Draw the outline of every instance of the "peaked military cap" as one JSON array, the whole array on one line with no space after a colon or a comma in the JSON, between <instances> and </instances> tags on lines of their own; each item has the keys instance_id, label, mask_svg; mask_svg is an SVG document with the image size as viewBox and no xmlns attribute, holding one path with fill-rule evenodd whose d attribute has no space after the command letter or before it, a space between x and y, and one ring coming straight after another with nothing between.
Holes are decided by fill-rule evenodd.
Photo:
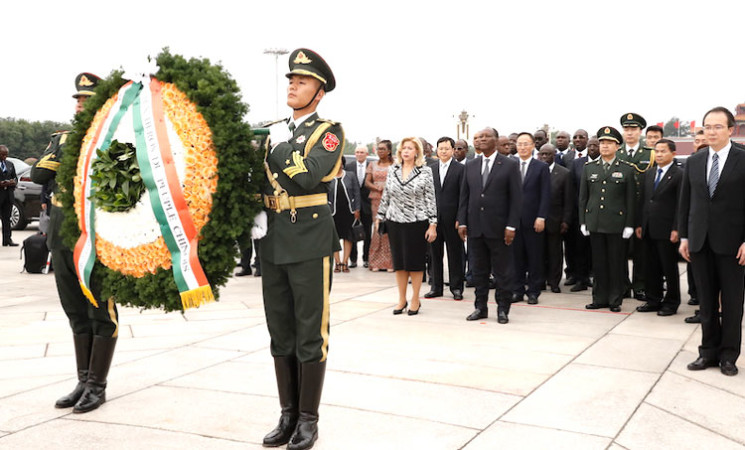
<instances>
[{"instance_id":1,"label":"peaked military cap","mask_svg":"<svg viewBox=\"0 0 745 450\"><path fill-rule=\"evenodd\" d=\"M623 115L620 119L620 123L622 127L639 127L642 129L646 128L647 124L645 119L641 115L634 113L628 113Z\"/></svg>"},{"instance_id":2,"label":"peaked military cap","mask_svg":"<svg viewBox=\"0 0 745 450\"><path fill-rule=\"evenodd\" d=\"M328 65L319 54L313 51L305 48L295 49L290 55L289 62L290 71L285 75L289 78L293 75L301 75L313 77L322 83L326 92L332 91L335 87L335 79L333 73Z\"/></svg>"},{"instance_id":3,"label":"peaked military cap","mask_svg":"<svg viewBox=\"0 0 745 450\"><path fill-rule=\"evenodd\" d=\"M597 133L597 138L600 142L600 140L609 140L614 141L620 145L623 141L622 135L618 130L613 127L609 126L605 126L600 128Z\"/></svg>"},{"instance_id":4,"label":"peaked military cap","mask_svg":"<svg viewBox=\"0 0 745 450\"><path fill-rule=\"evenodd\" d=\"M75 83L77 91L72 97L77 98L83 96L90 96L94 95L94 91L100 80L100 78L93 74L84 72L79 74L75 79Z\"/></svg>"}]
</instances>

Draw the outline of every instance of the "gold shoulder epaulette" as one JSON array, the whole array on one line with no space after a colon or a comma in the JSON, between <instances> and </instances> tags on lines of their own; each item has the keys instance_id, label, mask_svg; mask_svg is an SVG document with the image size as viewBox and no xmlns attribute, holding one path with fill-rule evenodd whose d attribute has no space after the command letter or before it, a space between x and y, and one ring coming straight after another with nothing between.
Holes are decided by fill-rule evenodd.
<instances>
[{"instance_id":1,"label":"gold shoulder epaulette","mask_svg":"<svg viewBox=\"0 0 745 450\"><path fill-rule=\"evenodd\" d=\"M67 134L71 133L71 131L63 130L59 130L52 133L51 136L54 137L59 136L57 135Z\"/></svg>"},{"instance_id":2,"label":"gold shoulder epaulette","mask_svg":"<svg viewBox=\"0 0 745 450\"><path fill-rule=\"evenodd\" d=\"M326 119L318 118L317 121L325 123L328 123L332 125L338 125L341 123L339 122L338 122Z\"/></svg>"},{"instance_id":3,"label":"gold shoulder epaulette","mask_svg":"<svg viewBox=\"0 0 745 450\"><path fill-rule=\"evenodd\" d=\"M266 128L272 125L283 122L287 123L286 122L287 119L281 119L273 121L265 123L264 123L259 127L262 128Z\"/></svg>"},{"instance_id":4,"label":"gold shoulder epaulette","mask_svg":"<svg viewBox=\"0 0 745 450\"><path fill-rule=\"evenodd\" d=\"M601 160L599 159L595 159L597 160L589 160L585 162L585 165L588 165L593 163L597 163Z\"/></svg>"},{"instance_id":5,"label":"gold shoulder epaulette","mask_svg":"<svg viewBox=\"0 0 745 450\"><path fill-rule=\"evenodd\" d=\"M620 159L618 159L616 160L627 165L633 168L636 168L636 166L635 164L630 162L626 160Z\"/></svg>"}]
</instances>

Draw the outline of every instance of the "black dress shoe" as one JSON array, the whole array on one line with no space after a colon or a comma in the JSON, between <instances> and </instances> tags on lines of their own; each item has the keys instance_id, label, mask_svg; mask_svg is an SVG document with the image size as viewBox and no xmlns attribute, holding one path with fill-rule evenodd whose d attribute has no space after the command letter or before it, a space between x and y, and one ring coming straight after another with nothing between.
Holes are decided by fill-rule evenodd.
<instances>
[{"instance_id":1,"label":"black dress shoe","mask_svg":"<svg viewBox=\"0 0 745 450\"><path fill-rule=\"evenodd\" d=\"M436 291L432 290L424 294L424 298L429 298L442 297L443 295L444 294L440 291Z\"/></svg>"},{"instance_id":2,"label":"black dress shoe","mask_svg":"<svg viewBox=\"0 0 745 450\"><path fill-rule=\"evenodd\" d=\"M256 270L254 273L254 277L261 277L261 272L260 270Z\"/></svg>"},{"instance_id":3,"label":"black dress shoe","mask_svg":"<svg viewBox=\"0 0 745 450\"><path fill-rule=\"evenodd\" d=\"M538 303L538 297L534 295L528 295L528 298L527 303L531 305L539 304Z\"/></svg>"},{"instance_id":4,"label":"black dress shoe","mask_svg":"<svg viewBox=\"0 0 745 450\"><path fill-rule=\"evenodd\" d=\"M472 280L466 280L465 285L465 287L475 287L475 285Z\"/></svg>"},{"instance_id":5,"label":"black dress shoe","mask_svg":"<svg viewBox=\"0 0 745 450\"><path fill-rule=\"evenodd\" d=\"M645 304L637 307L636 306L636 311L641 312L651 312L660 311L660 305L657 303L649 302Z\"/></svg>"},{"instance_id":6,"label":"black dress shoe","mask_svg":"<svg viewBox=\"0 0 745 450\"><path fill-rule=\"evenodd\" d=\"M406 311L407 305L408 307L408 303L407 301L405 305L403 308L399 309L394 309L393 311L393 315L398 315L402 314L405 309Z\"/></svg>"},{"instance_id":7,"label":"black dress shoe","mask_svg":"<svg viewBox=\"0 0 745 450\"><path fill-rule=\"evenodd\" d=\"M508 316L506 312L502 311L498 312L498 318L497 320L499 324L505 324L509 322Z\"/></svg>"},{"instance_id":8,"label":"black dress shoe","mask_svg":"<svg viewBox=\"0 0 745 450\"><path fill-rule=\"evenodd\" d=\"M512 294L511 301L511 303L515 303L524 301L524 295L520 294Z\"/></svg>"},{"instance_id":9,"label":"black dress shoe","mask_svg":"<svg viewBox=\"0 0 745 450\"><path fill-rule=\"evenodd\" d=\"M408 315L411 316L417 315L418 313L421 309L421 302L419 306L420 307L416 310L412 310L410 307L409 310L407 312Z\"/></svg>"},{"instance_id":10,"label":"black dress shoe","mask_svg":"<svg viewBox=\"0 0 745 450\"><path fill-rule=\"evenodd\" d=\"M691 297L687 303L689 305L695 306L700 304L697 298L693 297Z\"/></svg>"},{"instance_id":11,"label":"black dress shoe","mask_svg":"<svg viewBox=\"0 0 745 450\"><path fill-rule=\"evenodd\" d=\"M725 361L720 364L720 367L721 373L727 376L733 376L737 375L738 371L737 367L736 366L733 362L727 361Z\"/></svg>"},{"instance_id":12,"label":"black dress shoe","mask_svg":"<svg viewBox=\"0 0 745 450\"><path fill-rule=\"evenodd\" d=\"M369 268L369 263L368 261L364 261L363 263L363 267L365 268Z\"/></svg>"},{"instance_id":13,"label":"black dress shoe","mask_svg":"<svg viewBox=\"0 0 745 450\"><path fill-rule=\"evenodd\" d=\"M572 277L569 277L564 283L565 286L571 286L577 283L577 282L576 278Z\"/></svg>"},{"instance_id":14,"label":"black dress shoe","mask_svg":"<svg viewBox=\"0 0 745 450\"><path fill-rule=\"evenodd\" d=\"M619 306L610 306L610 308L609 308L611 312L621 312L621 307Z\"/></svg>"},{"instance_id":15,"label":"black dress shoe","mask_svg":"<svg viewBox=\"0 0 745 450\"><path fill-rule=\"evenodd\" d=\"M693 316L687 317L684 319L685 323L696 324L697 324L701 323L701 319L699 314L699 310L696 310Z\"/></svg>"},{"instance_id":16,"label":"black dress shoe","mask_svg":"<svg viewBox=\"0 0 745 450\"><path fill-rule=\"evenodd\" d=\"M357 263L355 262L350 262L347 267L350 268L355 268L357 267Z\"/></svg>"},{"instance_id":17,"label":"black dress shoe","mask_svg":"<svg viewBox=\"0 0 745 450\"><path fill-rule=\"evenodd\" d=\"M659 316L669 316L674 315L678 312L677 311L668 309L662 309L657 312L658 317Z\"/></svg>"},{"instance_id":18,"label":"black dress shoe","mask_svg":"<svg viewBox=\"0 0 745 450\"><path fill-rule=\"evenodd\" d=\"M477 309L469 315L466 319L467 321L471 321L488 318L488 312L482 311Z\"/></svg>"},{"instance_id":19,"label":"black dress shoe","mask_svg":"<svg viewBox=\"0 0 745 450\"><path fill-rule=\"evenodd\" d=\"M552 293L561 293L561 290L559 286L553 286L550 288Z\"/></svg>"},{"instance_id":20,"label":"black dress shoe","mask_svg":"<svg viewBox=\"0 0 745 450\"><path fill-rule=\"evenodd\" d=\"M577 292L587 290L588 288L586 284L582 282L577 282L571 287L570 291L573 292Z\"/></svg>"},{"instance_id":21,"label":"black dress shoe","mask_svg":"<svg viewBox=\"0 0 745 450\"><path fill-rule=\"evenodd\" d=\"M239 277L251 275L253 273L249 270L245 270L245 269L235 273L234 276Z\"/></svg>"},{"instance_id":22,"label":"black dress shoe","mask_svg":"<svg viewBox=\"0 0 745 450\"><path fill-rule=\"evenodd\" d=\"M705 369L710 367L714 367L718 365L718 361L702 357L698 357L694 362L688 364L687 367L688 370L695 371L705 370Z\"/></svg>"},{"instance_id":23,"label":"black dress shoe","mask_svg":"<svg viewBox=\"0 0 745 450\"><path fill-rule=\"evenodd\" d=\"M646 295L645 291L640 289L641 290L635 290L634 293L634 298L637 300L641 301L645 301L646 299Z\"/></svg>"},{"instance_id":24,"label":"black dress shoe","mask_svg":"<svg viewBox=\"0 0 745 450\"><path fill-rule=\"evenodd\" d=\"M3 246L7 246L14 247L19 246L19 244L15 243L11 241L7 243L3 243Z\"/></svg>"},{"instance_id":25,"label":"black dress shoe","mask_svg":"<svg viewBox=\"0 0 745 450\"><path fill-rule=\"evenodd\" d=\"M605 308L608 306L599 305L592 303L584 305L586 306L584 307L589 310L595 310Z\"/></svg>"},{"instance_id":26,"label":"black dress shoe","mask_svg":"<svg viewBox=\"0 0 745 450\"><path fill-rule=\"evenodd\" d=\"M462 300L463 298L462 290L456 289L455 288L452 292L454 300Z\"/></svg>"}]
</instances>

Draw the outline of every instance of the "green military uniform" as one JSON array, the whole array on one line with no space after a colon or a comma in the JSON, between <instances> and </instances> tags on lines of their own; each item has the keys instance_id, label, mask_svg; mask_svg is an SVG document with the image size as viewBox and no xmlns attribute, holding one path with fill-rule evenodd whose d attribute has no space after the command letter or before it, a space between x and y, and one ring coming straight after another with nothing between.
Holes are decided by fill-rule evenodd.
<instances>
[{"instance_id":1,"label":"green military uniform","mask_svg":"<svg viewBox=\"0 0 745 450\"><path fill-rule=\"evenodd\" d=\"M619 158L627 162L634 168L635 172L636 202L641 202L640 193L643 180L643 174L648 170L654 167L655 163L654 150L640 144L638 149L630 155L628 147L625 142L619 149L617 153ZM630 257L633 261L633 269L631 283L628 279L628 267L626 267L626 284L632 288L637 298L643 299L645 287L645 247L640 240L635 235L630 239L629 251ZM634 113L627 113L620 117L620 122L623 127L638 127L642 130L647 127L646 121L641 115Z\"/></svg>"},{"instance_id":2,"label":"green military uniform","mask_svg":"<svg viewBox=\"0 0 745 450\"><path fill-rule=\"evenodd\" d=\"M268 142L265 163L267 183L263 196L267 214L267 233L262 242L261 259L264 305L282 412L278 426L263 439L264 446L279 446L289 442L288 449L310 449L318 436L317 423L329 341L329 297L331 285L331 256L341 248L327 199L327 183L332 180L340 167L345 139L341 124L319 118L314 112L308 116L287 121L289 138L278 143ZM319 55L309 49L297 49L290 56L288 79L296 76L313 77L321 82L316 94L323 88L327 93L335 87L335 80L330 68ZM285 123L275 123L272 129L284 127ZM312 104L313 100L305 106L297 110L304 110Z\"/></svg>"},{"instance_id":3,"label":"green military uniform","mask_svg":"<svg viewBox=\"0 0 745 450\"><path fill-rule=\"evenodd\" d=\"M107 375L111 362L118 332L118 311L113 300L100 298L98 286L92 286L92 290L98 302L98 306L94 307L82 292L75 267L73 251L64 244L61 234L61 228L64 217L62 206L53 194L59 189L56 183L56 176L68 137L70 132L64 131L53 134L50 143L39 160L32 168L30 174L33 182L47 186L52 195L52 204L50 214L50 221L47 233L47 245L51 252L56 284L61 304L72 328L78 374L78 384L73 392L59 399L55 406L59 408L75 407L73 412L86 412L96 408L105 401L105 388ZM76 79L77 93L72 97L91 96L99 79L95 75L81 72Z\"/></svg>"},{"instance_id":4,"label":"green military uniform","mask_svg":"<svg viewBox=\"0 0 745 450\"><path fill-rule=\"evenodd\" d=\"M634 171L632 166L617 157L606 167L602 158L586 163L580 182L579 223L585 226L590 235L595 279L593 290L593 304L597 307L619 307L622 303L624 287L623 283L626 248L626 243L622 236L624 229L634 227L635 196ZM598 139L622 142L621 134L612 127L604 127L599 130Z\"/></svg>"}]
</instances>

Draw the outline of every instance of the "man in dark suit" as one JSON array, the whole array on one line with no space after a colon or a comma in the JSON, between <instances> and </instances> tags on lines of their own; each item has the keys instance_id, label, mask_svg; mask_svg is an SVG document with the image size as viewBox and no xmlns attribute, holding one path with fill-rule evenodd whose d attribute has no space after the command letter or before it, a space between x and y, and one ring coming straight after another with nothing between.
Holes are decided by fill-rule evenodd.
<instances>
[{"instance_id":1,"label":"man in dark suit","mask_svg":"<svg viewBox=\"0 0 745 450\"><path fill-rule=\"evenodd\" d=\"M369 196L369 190L364 183L367 165L368 149L364 146L360 146L355 149L355 159L351 160L346 163L345 170L354 173L360 188L361 200L360 219L365 231L365 236L363 242L363 265L367 269L371 238L372 226L372 217L371 202ZM356 242L355 243L350 254L349 268L357 267L358 251ZM382 141L377 145L383 145L389 147Z\"/></svg>"},{"instance_id":2,"label":"man in dark suit","mask_svg":"<svg viewBox=\"0 0 745 450\"><path fill-rule=\"evenodd\" d=\"M13 163L7 160L9 149L4 145L0 145L0 217L2 225L2 246L18 246L18 244L13 242L11 238L11 225L10 218L14 201L14 191L18 181L16 172Z\"/></svg>"},{"instance_id":3,"label":"man in dark suit","mask_svg":"<svg viewBox=\"0 0 745 450\"><path fill-rule=\"evenodd\" d=\"M646 248L644 252L646 259L646 295L647 303L636 308L640 312L651 312L656 311L659 316L669 316L675 314L680 304L680 290L677 247L678 240L677 221L677 205L683 171L674 162L676 146L674 142L666 139L659 139L655 147L656 170L646 171L641 186L638 220L639 225L636 229L636 234ZM663 295L663 276L667 283L667 292Z\"/></svg>"},{"instance_id":4,"label":"man in dark suit","mask_svg":"<svg viewBox=\"0 0 745 450\"><path fill-rule=\"evenodd\" d=\"M555 155L554 159L557 164L564 166L563 158L569 150L570 136L568 132L564 131L559 131L556 135ZM539 150L539 155L540 153L540 147Z\"/></svg>"},{"instance_id":5,"label":"man in dark suit","mask_svg":"<svg viewBox=\"0 0 745 450\"><path fill-rule=\"evenodd\" d=\"M482 152L482 156L467 162L461 193L458 216L460 237L464 240L468 237L468 249L472 255L475 289L475 311L468 316L466 320L476 320L488 317L487 303L489 288L489 273L495 273L496 291L495 295L498 307L498 323L507 324L511 300L510 284L512 277L512 262L511 247L520 219L522 192L518 163L512 158L496 153L498 134L493 128L487 128L478 132L474 137L474 147Z\"/></svg>"},{"instance_id":6,"label":"man in dark suit","mask_svg":"<svg viewBox=\"0 0 745 450\"><path fill-rule=\"evenodd\" d=\"M577 249L583 244L578 241L582 235L579 231L579 226L576 219L576 208L574 208L572 219L569 225L569 231L563 235L565 259L566 265L565 271L566 277L565 286L574 286L578 284L578 280L575 274L579 250ZM566 151L562 158L563 165L569 170L572 175L573 185L575 190L574 203L576 205L578 194L577 185L583 166L575 175L575 161L580 158L587 160L587 154L588 134L584 129L579 129L573 134L572 141L574 147ZM583 290L580 285L579 290Z\"/></svg>"},{"instance_id":7,"label":"man in dark suit","mask_svg":"<svg viewBox=\"0 0 745 450\"><path fill-rule=\"evenodd\" d=\"M690 370L701 370L718 364L722 373L729 376L737 375L738 370L735 364L741 349L745 267L745 148L733 143L730 139L735 127L734 115L724 107L716 107L705 114L703 122L709 147L690 156L686 163L681 189L678 224L681 241L679 251L684 258L692 263L700 308L700 316L702 327L702 342L699 348L699 357L686 367ZM718 312L721 299L721 319Z\"/></svg>"},{"instance_id":8,"label":"man in dark suit","mask_svg":"<svg viewBox=\"0 0 745 450\"><path fill-rule=\"evenodd\" d=\"M626 263L626 242L633 234L634 216L636 201L635 172L631 165L617 157L617 152L622 140L621 133L613 127L605 126L598 131L601 158L585 165L580 184L580 192L578 212L581 232L590 237L592 253L592 265L595 277L592 303L586 305L587 309L597 309L609 307L612 312L620 312L625 287L623 282Z\"/></svg>"},{"instance_id":9,"label":"man in dark suit","mask_svg":"<svg viewBox=\"0 0 745 450\"><path fill-rule=\"evenodd\" d=\"M590 241L589 237L584 235L580 230L578 211L576 207L573 214L569 233L576 234L573 238L573 247L574 251L572 272L567 271L567 281L563 284L572 286L570 292L577 292L586 290L593 285L590 278L592 263L592 255ZM572 178L574 182L575 194L575 204L579 203L579 188L585 165L589 162L593 162L600 158L599 147L599 140L594 136L588 139L585 155L574 159L572 170Z\"/></svg>"},{"instance_id":10,"label":"man in dark suit","mask_svg":"<svg viewBox=\"0 0 745 450\"><path fill-rule=\"evenodd\" d=\"M544 254L545 222L549 212L550 202L550 175L548 165L542 161L533 158L533 150L535 146L535 141L531 133L523 132L518 135L517 143L518 159L522 183L522 192L523 204L521 212L520 226L517 231L513 250L515 265L514 278L512 290L512 302L522 301L526 292L528 297L528 304L537 304L541 289L545 285L543 252Z\"/></svg>"},{"instance_id":11,"label":"man in dark suit","mask_svg":"<svg viewBox=\"0 0 745 450\"><path fill-rule=\"evenodd\" d=\"M464 270L463 264L464 256L464 245L458 234L457 227L457 216L460 197L460 192L465 166L456 162L453 158L454 142L452 138L442 137L437 142L437 153L439 162L431 166L432 170L437 208L437 237L431 245L433 276L431 291L425 294L425 298L441 297L443 293L443 266L444 246L447 245L447 251L450 289L455 300L462 300L463 296Z\"/></svg>"},{"instance_id":12,"label":"man in dark suit","mask_svg":"<svg viewBox=\"0 0 745 450\"><path fill-rule=\"evenodd\" d=\"M545 263L547 283L553 293L561 293L559 283L561 279L563 258L562 245L562 238L568 232L572 217L576 210L575 203L575 190L571 174L569 170L555 162L556 149L550 144L544 144L539 153L539 158L549 166L551 185L551 198L549 212L546 222L546 228Z\"/></svg>"},{"instance_id":13,"label":"man in dark suit","mask_svg":"<svg viewBox=\"0 0 745 450\"><path fill-rule=\"evenodd\" d=\"M461 138L456 141L453 157L455 161L460 163L464 165L467 159L472 159L474 155L469 155L469 147L467 142Z\"/></svg>"}]
</instances>

